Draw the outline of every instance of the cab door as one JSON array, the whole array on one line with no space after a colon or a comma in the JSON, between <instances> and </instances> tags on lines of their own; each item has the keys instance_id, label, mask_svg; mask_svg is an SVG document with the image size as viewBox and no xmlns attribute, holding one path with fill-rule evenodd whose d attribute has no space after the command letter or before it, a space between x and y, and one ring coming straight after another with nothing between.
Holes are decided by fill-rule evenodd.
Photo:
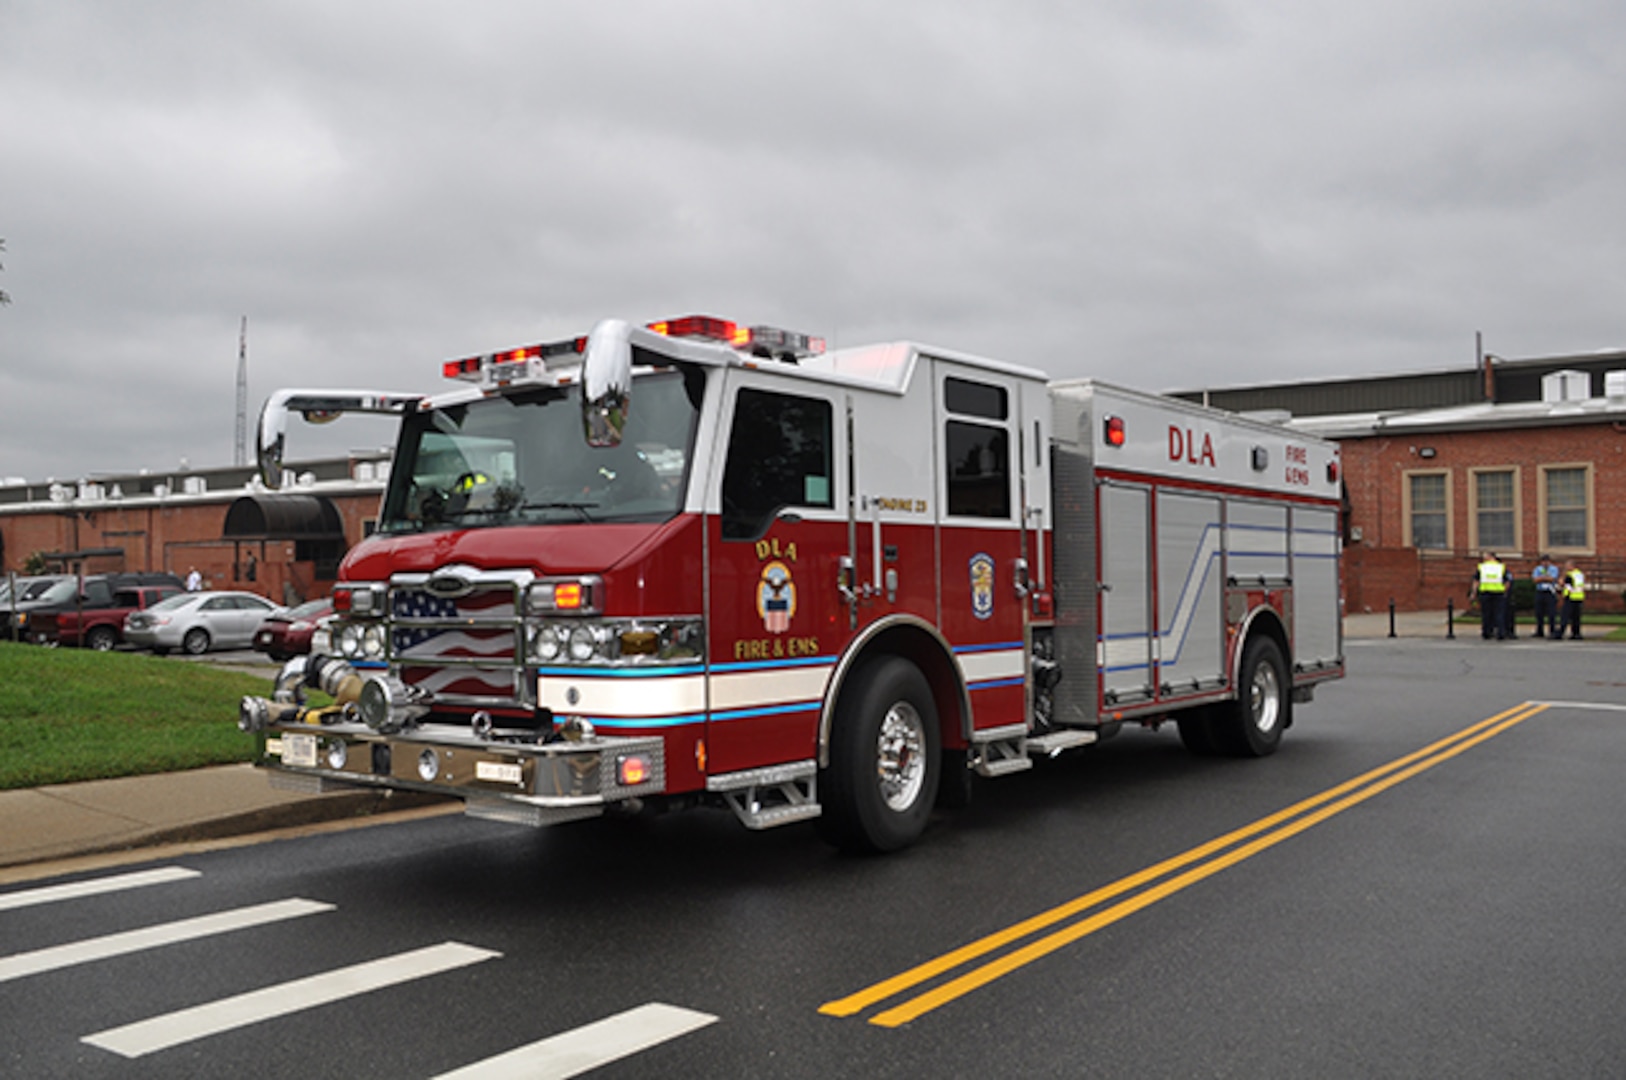
<instances>
[{"instance_id":1,"label":"cab door","mask_svg":"<svg viewBox=\"0 0 1626 1080\"><path fill-rule=\"evenodd\" d=\"M708 722L706 771L711 775L814 759L824 688L850 636L848 611L840 592L841 556L847 549L845 410L841 392L821 384L733 367L725 372L722 406L724 447L710 481L707 523Z\"/></svg>"},{"instance_id":2,"label":"cab door","mask_svg":"<svg viewBox=\"0 0 1626 1080\"><path fill-rule=\"evenodd\" d=\"M974 728L984 729L1026 722L1025 677L1029 578L1026 524L1029 518L1028 463L1032 456L1023 436L1023 380L996 371L935 360L935 433L938 450L940 581L940 625L953 648L969 690Z\"/></svg>"}]
</instances>

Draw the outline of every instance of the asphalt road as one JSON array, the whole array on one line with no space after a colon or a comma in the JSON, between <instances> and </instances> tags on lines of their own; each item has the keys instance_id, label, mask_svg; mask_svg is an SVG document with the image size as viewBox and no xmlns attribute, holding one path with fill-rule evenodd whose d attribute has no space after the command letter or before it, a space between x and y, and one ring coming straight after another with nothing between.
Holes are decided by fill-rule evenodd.
<instances>
[{"instance_id":1,"label":"asphalt road","mask_svg":"<svg viewBox=\"0 0 1626 1080\"><path fill-rule=\"evenodd\" d=\"M1626 1074L1626 840L1626 651L1597 643L1400 642L1351 642L1349 679L1321 690L1272 759L1246 762L1189 758L1172 730L1133 733L980 788L970 809L938 816L921 844L892 858L847 858L823 848L805 824L754 835L717 812L526 830L454 816L256 845L0 890L0 1074L35 1077L432 1077L523 1048L548 1069L479 1075L565 1075L605 1062L593 1076L1235 1076L1605 1076ZM164 879L99 895L41 892L82 882L118 884L145 870Z\"/></svg>"}]
</instances>

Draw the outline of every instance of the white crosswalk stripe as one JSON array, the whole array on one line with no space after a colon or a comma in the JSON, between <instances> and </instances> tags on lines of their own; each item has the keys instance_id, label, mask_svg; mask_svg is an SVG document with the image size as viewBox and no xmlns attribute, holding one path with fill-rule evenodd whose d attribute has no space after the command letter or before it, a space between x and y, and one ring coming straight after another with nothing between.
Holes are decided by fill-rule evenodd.
<instances>
[{"instance_id":1,"label":"white crosswalk stripe","mask_svg":"<svg viewBox=\"0 0 1626 1080\"><path fill-rule=\"evenodd\" d=\"M162 946L332 910L333 904L296 898L226 911L80 941L0 958L0 982L66 967Z\"/></svg>"},{"instance_id":2,"label":"white crosswalk stripe","mask_svg":"<svg viewBox=\"0 0 1626 1080\"><path fill-rule=\"evenodd\" d=\"M498 957L502 954L452 941L254 991L86 1036L80 1041L129 1057L134 1058L222 1032L338 1001L353 996Z\"/></svg>"},{"instance_id":3,"label":"white crosswalk stripe","mask_svg":"<svg viewBox=\"0 0 1626 1080\"><path fill-rule=\"evenodd\" d=\"M701 1012L653 1002L437 1076L436 1080L559 1080L575 1076L714 1023L719 1017Z\"/></svg>"},{"instance_id":4,"label":"white crosswalk stripe","mask_svg":"<svg viewBox=\"0 0 1626 1080\"><path fill-rule=\"evenodd\" d=\"M162 868L4 894L0 894L0 911L20 908L199 877L200 872L179 867Z\"/></svg>"}]
</instances>

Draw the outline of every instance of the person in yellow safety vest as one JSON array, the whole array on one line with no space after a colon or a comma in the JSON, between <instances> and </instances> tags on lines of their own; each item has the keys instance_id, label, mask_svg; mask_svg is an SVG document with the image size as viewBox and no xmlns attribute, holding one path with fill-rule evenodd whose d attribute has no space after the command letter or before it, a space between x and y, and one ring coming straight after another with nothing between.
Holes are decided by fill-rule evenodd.
<instances>
[{"instance_id":1,"label":"person in yellow safety vest","mask_svg":"<svg viewBox=\"0 0 1626 1080\"><path fill-rule=\"evenodd\" d=\"M1482 629L1482 638L1502 640L1505 635L1503 611L1507 588L1506 567L1493 552L1484 552L1476 571L1470 598L1477 597L1481 609Z\"/></svg>"},{"instance_id":2,"label":"person in yellow safety vest","mask_svg":"<svg viewBox=\"0 0 1626 1080\"><path fill-rule=\"evenodd\" d=\"M1572 561L1562 580L1563 606L1561 619L1554 639L1562 639L1564 629L1567 625L1572 641L1581 639L1581 620L1583 603L1585 599L1585 575Z\"/></svg>"}]
</instances>

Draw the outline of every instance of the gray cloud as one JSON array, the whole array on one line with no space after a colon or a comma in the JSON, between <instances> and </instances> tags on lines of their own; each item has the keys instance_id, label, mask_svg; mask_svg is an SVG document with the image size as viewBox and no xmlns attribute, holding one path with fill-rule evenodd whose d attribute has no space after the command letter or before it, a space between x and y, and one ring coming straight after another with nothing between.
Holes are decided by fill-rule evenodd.
<instances>
[{"instance_id":1,"label":"gray cloud","mask_svg":"<svg viewBox=\"0 0 1626 1080\"><path fill-rule=\"evenodd\" d=\"M0 51L0 227L11 306L0 309L0 475L72 477L116 469L230 462L238 319L250 317L251 408L277 385L435 387L442 358L578 333L606 314L645 320L695 310L807 329L846 344L905 336L1045 368L1059 377L1091 374L1151 389L1437 367L1470 361L1475 329L1501 355L1536 355L1623 346L1626 151L1614 130L1626 109L1626 12L1609 3L1286 5L1227 3L785 3L142 4L25 0L6 5ZM323 437L358 446L389 438L377 425Z\"/></svg>"}]
</instances>

